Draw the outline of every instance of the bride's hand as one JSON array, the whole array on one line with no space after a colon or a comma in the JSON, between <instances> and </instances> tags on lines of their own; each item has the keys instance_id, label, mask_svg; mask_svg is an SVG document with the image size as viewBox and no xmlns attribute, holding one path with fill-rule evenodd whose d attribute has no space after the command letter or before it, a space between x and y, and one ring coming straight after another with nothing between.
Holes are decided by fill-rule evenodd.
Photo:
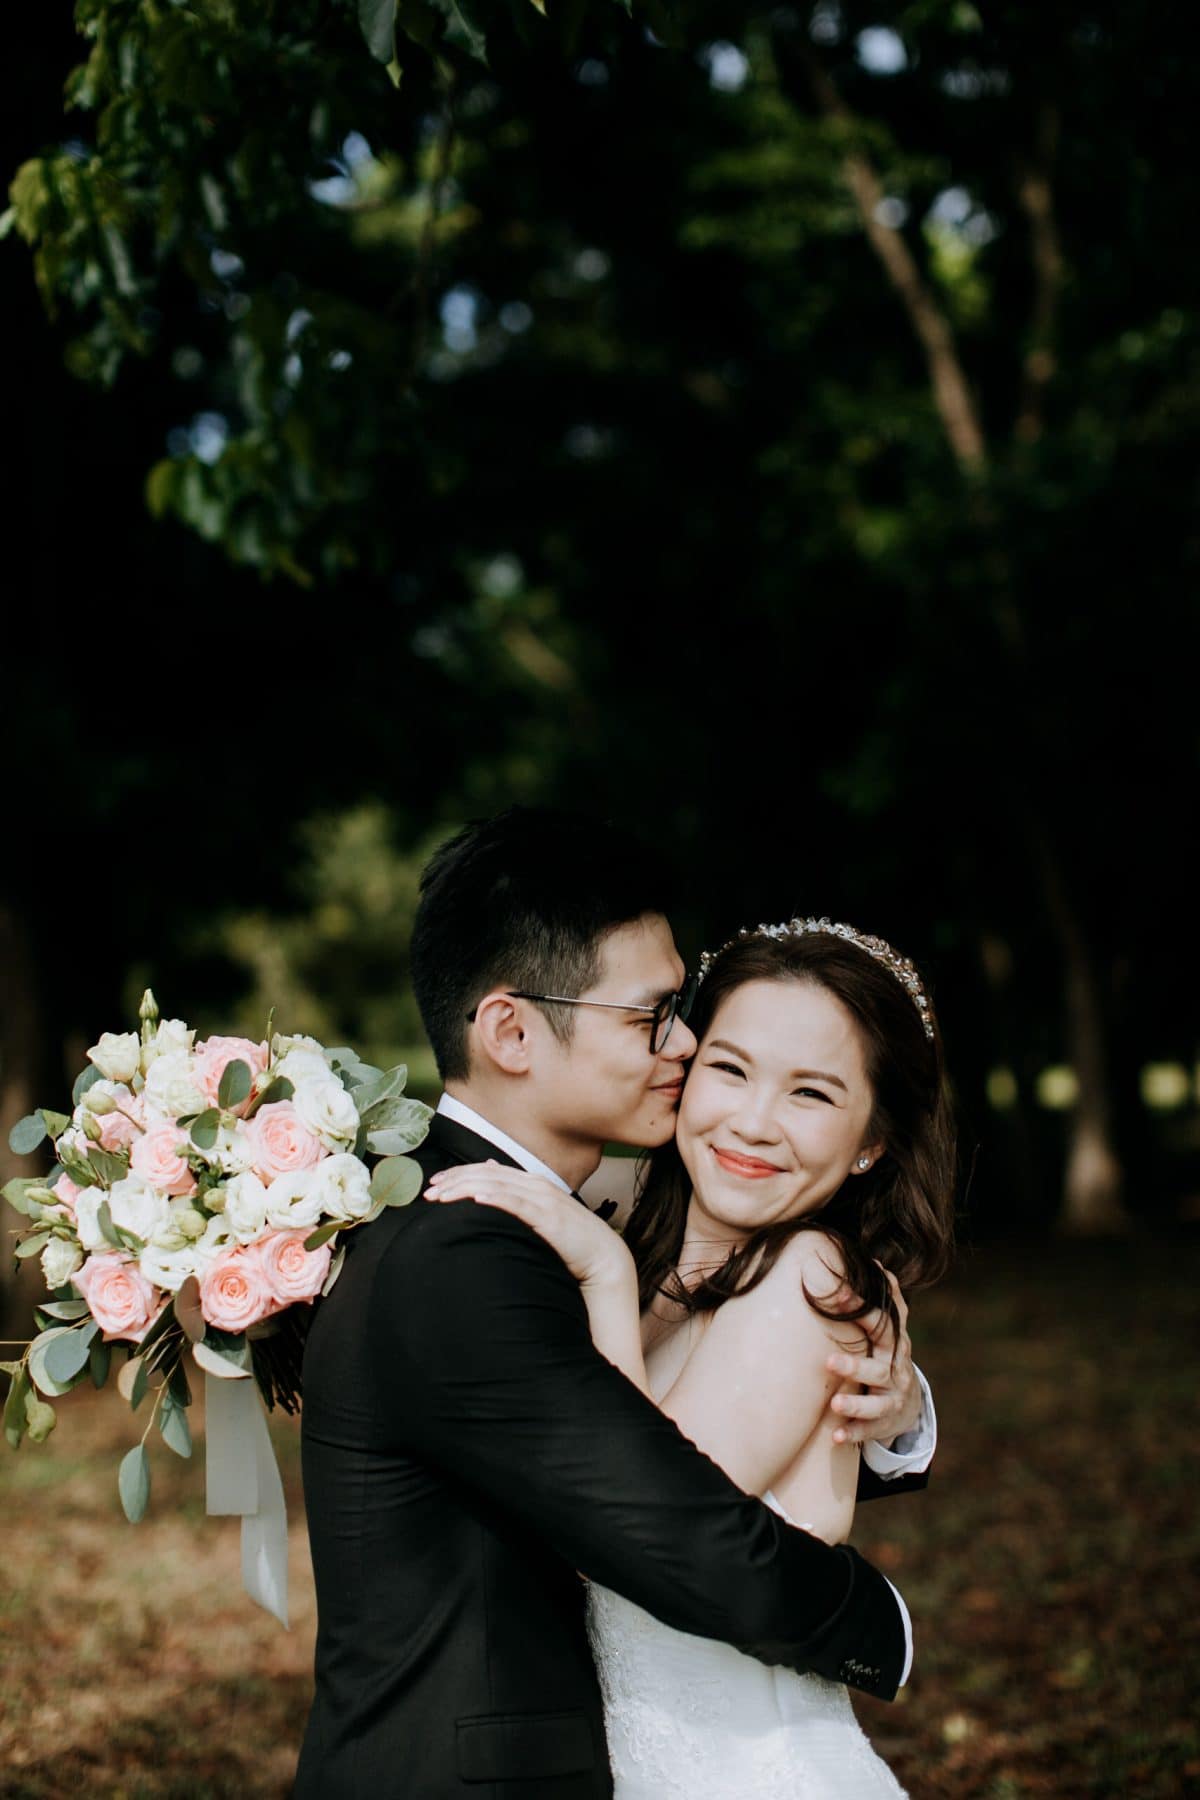
<instances>
[{"instance_id":1,"label":"bride's hand","mask_svg":"<svg viewBox=\"0 0 1200 1800\"><path fill-rule=\"evenodd\" d=\"M502 1209L525 1222L557 1253L576 1280L586 1289L624 1280L633 1270L632 1257L619 1236L585 1205L545 1178L490 1161L446 1169L431 1178L424 1198L439 1202L467 1199Z\"/></svg>"}]
</instances>

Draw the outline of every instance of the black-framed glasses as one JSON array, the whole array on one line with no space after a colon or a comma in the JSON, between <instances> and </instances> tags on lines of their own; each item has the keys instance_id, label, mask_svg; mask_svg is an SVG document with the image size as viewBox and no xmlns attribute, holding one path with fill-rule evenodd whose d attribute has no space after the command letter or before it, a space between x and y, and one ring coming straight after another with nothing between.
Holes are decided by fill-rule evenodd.
<instances>
[{"instance_id":1,"label":"black-framed glasses","mask_svg":"<svg viewBox=\"0 0 1200 1800\"><path fill-rule=\"evenodd\" d=\"M687 976L679 990L665 995L652 1007L630 1003L598 1002L575 997L539 994L523 990L508 990L508 996L549 1004L593 1007L608 1010L626 1010L650 1015L651 1023L648 1049L651 1055L656 1055L665 1045L676 1018L686 1022L691 1011L699 985L699 976ZM467 1015L469 1023L474 1021L477 1008Z\"/></svg>"}]
</instances>

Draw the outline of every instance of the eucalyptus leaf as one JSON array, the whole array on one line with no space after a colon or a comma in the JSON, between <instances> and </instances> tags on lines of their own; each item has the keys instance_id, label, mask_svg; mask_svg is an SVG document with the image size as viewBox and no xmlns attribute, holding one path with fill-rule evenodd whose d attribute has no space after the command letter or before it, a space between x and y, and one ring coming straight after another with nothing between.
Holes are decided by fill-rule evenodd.
<instances>
[{"instance_id":1,"label":"eucalyptus leaf","mask_svg":"<svg viewBox=\"0 0 1200 1800\"><path fill-rule=\"evenodd\" d=\"M92 1319L86 1324L62 1336L58 1336L47 1346L42 1367L50 1378L65 1387L71 1384L76 1376L82 1372L89 1360L89 1347L98 1330L96 1322Z\"/></svg>"},{"instance_id":2,"label":"eucalyptus leaf","mask_svg":"<svg viewBox=\"0 0 1200 1800\"><path fill-rule=\"evenodd\" d=\"M80 1299L63 1301L43 1302L38 1310L57 1320L68 1322L76 1321L88 1314L88 1307L86 1301Z\"/></svg>"},{"instance_id":3,"label":"eucalyptus leaf","mask_svg":"<svg viewBox=\"0 0 1200 1800\"><path fill-rule=\"evenodd\" d=\"M103 1184L108 1185L125 1178L129 1171L130 1161L128 1152L109 1152L97 1147L89 1152L89 1162L95 1174Z\"/></svg>"},{"instance_id":4,"label":"eucalyptus leaf","mask_svg":"<svg viewBox=\"0 0 1200 1800\"><path fill-rule=\"evenodd\" d=\"M202 1150L211 1149L216 1143L220 1122L220 1115L217 1109L210 1108L200 1114L193 1120L189 1134L194 1144Z\"/></svg>"},{"instance_id":5,"label":"eucalyptus leaf","mask_svg":"<svg viewBox=\"0 0 1200 1800\"><path fill-rule=\"evenodd\" d=\"M376 1165L371 1177L370 1188L373 1200L384 1206L394 1207L408 1205L421 1189L424 1179L423 1171L416 1161L401 1155L387 1157Z\"/></svg>"},{"instance_id":6,"label":"eucalyptus leaf","mask_svg":"<svg viewBox=\"0 0 1200 1800\"><path fill-rule=\"evenodd\" d=\"M48 1397L61 1397L75 1385L77 1377L60 1380L47 1368L46 1361L50 1347L61 1339L74 1336L77 1328L70 1325L61 1325L39 1335L30 1346L28 1367L30 1376L39 1390Z\"/></svg>"},{"instance_id":7,"label":"eucalyptus leaf","mask_svg":"<svg viewBox=\"0 0 1200 1800\"><path fill-rule=\"evenodd\" d=\"M54 1410L49 1404L30 1393L25 1398L25 1410L28 1433L31 1442L40 1443L45 1441L55 1427L57 1420Z\"/></svg>"},{"instance_id":8,"label":"eucalyptus leaf","mask_svg":"<svg viewBox=\"0 0 1200 1800\"><path fill-rule=\"evenodd\" d=\"M102 1078L101 1071L94 1065L88 1064L77 1077L74 1083L72 1091L72 1100L74 1105L78 1105L93 1085Z\"/></svg>"},{"instance_id":9,"label":"eucalyptus leaf","mask_svg":"<svg viewBox=\"0 0 1200 1800\"><path fill-rule=\"evenodd\" d=\"M304 1241L304 1247L306 1251L315 1251L327 1243L340 1231L347 1228L343 1221L335 1221L322 1226L310 1234Z\"/></svg>"},{"instance_id":10,"label":"eucalyptus leaf","mask_svg":"<svg viewBox=\"0 0 1200 1800\"><path fill-rule=\"evenodd\" d=\"M252 1084L252 1074L249 1066L243 1059L234 1059L223 1069L218 1088L218 1103L220 1108L227 1110L241 1105L249 1096Z\"/></svg>"},{"instance_id":11,"label":"eucalyptus leaf","mask_svg":"<svg viewBox=\"0 0 1200 1800\"><path fill-rule=\"evenodd\" d=\"M192 1354L198 1366L206 1373L224 1379L242 1379L248 1377L251 1371L240 1367L229 1358L211 1349L207 1343L199 1342L192 1345Z\"/></svg>"},{"instance_id":12,"label":"eucalyptus leaf","mask_svg":"<svg viewBox=\"0 0 1200 1800\"><path fill-rule=\"evenodd\" d=\"M407 1079L407 1066L398 1065L393 1068L361 1083L354 1096L360 1115L365 1115L381 1102L402 1093Z\"/></svg>"},{"instance_id":13,"label":"eucalyptus leaf","mask_svg":"<svg viewBox=\"0 0 1200 1800\"><path fill-rule=\"evenodd\" d=\"M186 1337L194 1344L199 1342L205 1337L206 1325L201 1308L199 1281L194 1275L189 1275L181 1285L174 1298L174 1313Z\"/></svg>"},{"instance_id":14,"label":"eucalyptus leaf","mask_svg":"<svg viewBox=\"0 0 1200 1800\"><path fill-rule=\"evenodd\" d=\"M105 1240L114 1247L120 1249L125 1247L113 1221L110 1206L107 1200L99 1202L96 1212L96 1222L101 1233Z\"/></svg>"},{"instance_id":15,"label":"eucalyptus leaf","mask_svg":"<svg viewBox=\"0 0 1200 1800\"><path fill-rule=\"evenodd\" d=\"M22 1156L32 1154L47 1137L46 1125L42 1116L39 1112L24 1116L14 1124L9 1133L9 1148L15 1155Z\"/></svg>"},{"instance_id":16,"label":"eucalyptus leaf","mask_svg":"<svg viewBox=\"0 0 1200 1800\"><path fill-rule=\"evenodd\" d=\"M404 1155L419 1146L427 1137L432 1114L430 1108L415 1100L390 1100L383 1103L383 1116L377 1119L373 1113L365 1121L368 1129L367 1146L369 1151L385 1156Z\"/></svg>"},{"instance_id":17,"label":"eucalyptus leaf","mask_svg":"<svg viewBox=\"0 0 1200 1800\"><path fill-rule=\"evenodd\" d=\"M120 1465L118 1475L118 1485L121 1502L127 1518L132 1523L137 1523L144 1517L150 1494L150 1477L149 1462L144 1445L139 1444L127 1452Z\"/></svg>"},{"instance_id":18,"label":"eucalyptus leaf","mask_svg":"<svg viewBox=\"0 0 1200 1800\"><path fill-rule=\"evenodd\" d=\"M40 1209L39 1204L28 1199L29 1190L45 1187L45 1182L39 1178L26 1178L16 1177L6 1183L2 1191L4 1199L19 1213L27 1217L36 1218Z\"/></svg>"},{"instance_id":19,"label":"eucalyptus leaf","mask_svg":"<svg viewBox=\"0 0 1200 1800\"><path fill-rule=\"evenodd\" d=\"M105 1385L111 1368L112 1348L110 1344L100 1339L94 1339L89 1349L89 1372L93 1386L97 1389L102 1389Z\"/></svg>"},{"instance_id":20,"label":"eucalyptus leaf","mask_svg":"<svg viewBox=\"0 0 1200 1800\"><path fill-rule=\"evenodd\" d=\"M190 1458L193 1446L186 1410L168 1395L163 1402L159 1420L160 1433L166 1445L182 1458Z\"/></svg>"},{"instance_id":21,"label":"eucalyptus leaf","mask_svg":"<svg viewBox=\"0 0 1200 1800\"><path fill-rule=\"evenodd\" d=\"M49 1136L54 1139L60 1136L71 1123L70 1116L42 1108L41 1114Z\"/></svg>"},{"instance_id":22,"label":"eucalyptus leaf","mask_svg":"<svg viewBox=\"0 0 1200 1800\"><path fill-rule=\"evenodd\" d=\"M12 1379L4 1408L3 1422L6 1439L13 1449L18 1448L25 1433L27 1424L25 1406L27 1396L32 1390L29 1376L26 1368L21 1368Z\"/></svg>"},{"instance_id":23,"label":"eucalyptus leaf","mask_svg":"<svg viewBox=\"0 0 1200 1800\"><path fill-rule=\"evenodd\" d=\"M14 1254L18 1259L27 1259L39 1254L54 1234L48 1231L39 1231L26 1238L15 1247Z\"/></svg>"},{"instance_id":24,"label":"eucalyptus leaf","mask_svg":"<svg viewBox=\"0 0 1200 1800\"><path fill-rule=\"evenodd\" d=\"M341 1272L345 1258L346 1247L343 1243L338 1249L333 1257L324 1283L321 1290L322 1297L327 1296L332 1290Z\"/></svg>"},{"instance_id":25,"label":"eucalyptus leaf","mask_svg":"<svg viewBox=\"0 0 1200 1800\"><path fill-rule=\"evenodd\" d=\"M78 1187L84 1188L96 1185L96 1176L88 1157L75 1149L67 1149L60 1147L57 1154L65 1172Z\"/></svg>"},{"instance_id":26,"label":"eucalyptus leaf","mask_svg":"<svg viewBox=\"0 0 1200 1800\"><path fill-rule=\"evenodd\" d=\"M119 1372L117 1383L118 1393L135 1409L145 1390L145 1363L141 1356L133 1356L128 1359ZM141 1391L135 1396L135 1390L139 1384L139 1377Z\"/></svg>"},{"instance_id":27,"label":"eucalyptus leaf","mask_svg":"<svg viewBox=\"0 0 1200 1800\"><path fill-rule=\"evenodd\" d=\"M277 1076L260 1095L256 1103L255 1110L266 1104L274 1104L294 1097L294 1084L285 1076Z\"/></svg>"},{"instance_id":28,"label":"eucalyptus leaf","mask_svg":"<svg viewBox=\"0 0 1200 1800\"><path fill-rule=\"evenodd\" d=\"M358 0L358 21L371 55L377 60L386 64L392 60L394 53L395 0Z\"/></svg>"}]
</instances>

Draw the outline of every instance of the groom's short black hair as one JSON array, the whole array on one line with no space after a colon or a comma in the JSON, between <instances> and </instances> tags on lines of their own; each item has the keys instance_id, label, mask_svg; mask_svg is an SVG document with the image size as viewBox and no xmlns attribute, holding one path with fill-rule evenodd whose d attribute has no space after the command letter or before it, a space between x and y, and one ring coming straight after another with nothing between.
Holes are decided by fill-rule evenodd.
<instances>
[{"instance_id":1,"label":"groom's short black hair","mask_svg":"<svg viewBox=\"0 0 1200 1800\"><path fill-rule=\"evenodd\" d=\"M647 914L668 912L668 881L658 858L621 827L549 808L515 807L492 818L474 822L437 850L424 869L411 949L413 989L443 1081L468 1077L467 1016L486 993L502 987L575 998L599 979L603 940L614 930ZM544 1011L556 1035L566 1043L574 1030L576 1008L549 1006Z\"/></svg>"}]
</instances>

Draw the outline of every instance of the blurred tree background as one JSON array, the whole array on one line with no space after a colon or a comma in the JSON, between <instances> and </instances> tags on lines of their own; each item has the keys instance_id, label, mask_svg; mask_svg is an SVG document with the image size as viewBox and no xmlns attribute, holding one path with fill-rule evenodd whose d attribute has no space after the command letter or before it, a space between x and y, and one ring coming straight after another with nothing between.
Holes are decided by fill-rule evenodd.
<instances>
[{"instance_id":1,"label":"blurred tree background","mask_svg":"<svg viewBox=\"0 0 1200 1800\"><path fill-rule=\"evenodd\" d=\"M8 742L37 773L1 895L7 946L4 1113L15 1118L150 976L171 1008L213 1021L276 1001L300 1022L405 1047L417 1031L404 991L404 940L420 857L444 830L514 799L561 801L625 818L670 848L683 872L680 936L689 952L740 922L799 909L852 917L910 947L932 971L977 1155L971 1216L1102 1229L1174 1211L1194 1186L1196 970L1163 923L1188 916L1185 840L1195 773L1195 497L1200 388L1189 150L1200 68L1177 52L1166 7L700 4L630 16L611 1L401 6L398 63L384 69L392 44L385 0L153 5L147 0L81 0L77 27L53 8L28 21L23 81L6 118L13 181L2 301L21 376L11 542L23 555L9 618ZM89 956L76 954L85 894Z\"/></svg>"}]
</instances>

